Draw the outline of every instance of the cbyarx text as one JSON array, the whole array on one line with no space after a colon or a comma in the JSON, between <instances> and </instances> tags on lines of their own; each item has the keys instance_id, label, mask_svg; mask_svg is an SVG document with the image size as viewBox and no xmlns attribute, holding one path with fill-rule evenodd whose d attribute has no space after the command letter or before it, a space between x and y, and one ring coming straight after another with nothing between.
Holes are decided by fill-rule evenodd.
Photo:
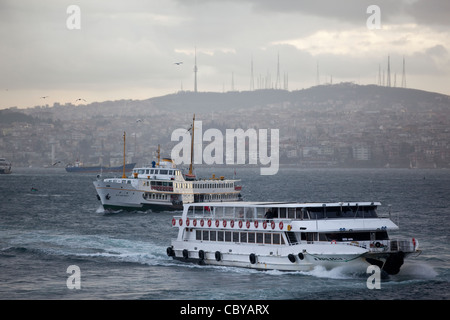
<instances>
[{"instance_id":1,"label":"cbyarx text","mask_svg":"<svg viewBox=\"0 0 450 320\"><path fill-rule=\"evenodd\" d=\"M269 315L269 305L243 305L233 304L231 305L226 305L222 312L228 315ZM181 307L180 314L185 315L204 315L208 317L208 318L212 316L215 311L221 314L222 310L220 309L216 309L213 307L191 306L189 303L186 307Z\"/></svg>"}]
</instances>

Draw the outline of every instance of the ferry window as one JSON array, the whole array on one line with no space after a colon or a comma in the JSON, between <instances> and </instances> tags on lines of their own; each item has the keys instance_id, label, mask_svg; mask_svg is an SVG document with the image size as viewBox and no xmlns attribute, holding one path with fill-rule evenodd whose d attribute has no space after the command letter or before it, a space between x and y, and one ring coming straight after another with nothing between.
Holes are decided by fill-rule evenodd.
<instances>
[{"instance_id":1,"label":"ferry window","mask_svg":"<svg viewBox=\"0 0 450 320\"><path fill-rule=\"evenodd\" d=\"M296 208L296 218L299 219L303 220L303 213L302 208Z\"/></svg>"},{"instance_id":2,"label":"ferry window","mask_svg":"<svg viewBox=\"0 0 450 320\"><path fill-rule=\"evenodd\" d=\"M158 174L159 172L159 170L155 169L154 172L154 174Z\"/></svg>"},{"instance_id":3,"label":"ferry window","mask_svg":"<svg viewBox=\"0 0 450 320\"><path fill-rule=\"evenodd\" d=\"M262 233L256 233L256 242L260 244L264 243L263 242L264 234Z\"/></svg>"},{"instance_id":4,"label":"ferry window","mask_svg":"<svg viewBox=\"0 0 450 320\"><path fill-rule=\"evenodd\" d=\"M291 219L295 219L295 208L288 208L288 218Z\"/></svg>"},{"instance_id":5,"label":"ferry window","mask_svg":"<svg viewBox=\"0 0 450 320\"><path fill-rule=\"evenodd\" d=\"M375 233L376 235L375 239L378 240L387 240L389 239L388 235L386 231L379 231Z\"/></svg>"},{"instance_id":6,"label":"ferry window","mask_svg":"<svg viewBox=\"0 0 450 320\"><path fill-rule=\"evenodd\" d=\"M225 207L224 217L229 218L233 218L234 216L234 207Z\"/></svg>"},{"instance_id":7,"label":"ferry window","mask_svg":"<svg viewBox=\"0 0 450 320\"><path fill-rule=\"evenodd\" d=\"M365 218L373 218L377 217L376 211L376 207L374 206L364 206L366 207L361 207L361 209L363 212Z\"/></svg>"},{"instance_id":8,"label":"ferry window","mask_svg":"<svg viewBox=\"0 0 450 320\"><path fill-rule=\"evenodd\" d=\"M169 187L173 187L173 182L170 182L168 183Z\"/></svg>"},{"instance_id":9,"label":"ferry window","mask_svg":"<svg viewBox=\"0 0 450 320\"><path fill-rule=\"evenodd\" d=\"M239 242L239 232L233 232L233 242Z\"/></svg>"},{"instance_id":10,"label":"ferry window","mask_svg":"<svg viewBox=\"0 0 450 320\"><path fill-rule=\"evenodd\" d=\"M216 241L216 231L211 231L210 234L210 240L212 241Z\"/></svg>"},{"instance_id":11,"label":"ferry window","mask_svg":"<svg viewBox=\"0 0 450 320\"><path fill-rule=\"evenodd\" d=\"M251 232L249 233L248 234L248 243L255 243L255 233Z\"/></svg>"},{"instance_id":12,"label":"ferry window","mask_svg":"<svg viewBox=\"0 0 450 320\"><path fill-rule=\"evenodd\" d=\"M323 219L324 217L324 208L320 207L315 207L317 208L310 208L308 209L310 214L310 218L313 219Z\"/></svg>"},{"instance_id":13,"label":"ferry window","mask_svg":"<svg viewBox=\"0 0 450 320\"><path fill-rule=\"evenodd\" d=\"M341 211L342 217L347 217L352 218L356 215L355 214L352 209L352 208L347 206L343 206L342 208L341 206Z\"/></svg>"},{"instance_id":14,"label":"ferry window","mask_svg":"<svg viewBox=\"0 0 450 320\"><path fill-rule=\"evenodd\" d=\"M244 218L244 208L236 208L236 217L239 218Z\"/></svg>"},{"instance_id":15,"label":"ferry window","mask_svg":"<svg viewBox=\"0 0 450 320\"><path fill-rule=\"evenodd\" d=\"M272 240L271 238L272 238L270 233L264 233L264 243L267 244L271 244Z\"/></svg>"},{"instance_id":16,"label":"ferry window","mask_svg":"<svg viewBox=\"0 0 450 320\"><path fill-rule=\"evenodd\" d=\"M138 171L139 174L144 174L144 169L141 169L139 170Z\"/></svg>"},{"instance_id":17,"label":"ferry window","mask_svg":"<svg viewBox=\"0 0 450 320\"><path fill-rule=\"evenodd\" d=\"M205 230L203 232L203 240L207 241L208 239L209 241L209 231Z\"/></svg>"},{"instance_id":18,"label":"ferry window","mask_svg":"<svg viewBox=\"0 0 450 320\"><path fill-rule=\"evenodd\" d=\"M252 208L245 208L244 218L249 219L255 218L254 217L254 212Z\"/></svg>"},{"instance_id":19,"label":"ferry window","mask_svg":"<svg viewBox=\"0 0 450 320\"><path fill-rule=\"evenodd\" d=\"M196 230L196 240L202 240L202 231L200 230Z\"/></svg>"},{"instance_id":20,"label":"ferry window","mask_svg":"<svg viewBox=\"0 0 450 320\"><path fill-rule=\"evenodd\" d=\"M168 173L169 175L173 175L173 170L169 170Z\"/></svg>"},{"instance_id":21,"label":"ferry window","mask_svg":"<svg viewBox=\"0 0 450 320\"><path fill-rule=\"evenodd\" d=\"M317 233L313 232L305 232L307 233L302 233L302 238L304 234L305 236L305 238L308 243L315 241L317 241Z\"/></svg>"},{"instance_id":22,"label":"ferry window","mask_svg":"<svg viewBox=\"0 0 450 320\"><path fill-rule=\"evenodd\" d=\"M146 172L144 173L149 174L149 169L146 169Z\"/></svg>"},{"instance_id":23,"label":"ferry window","mask_svg":"<svg viewBox=\"0 0 450 320\"><path fill-rule=\"evenodd\" d=\"M279 218L284 219L282 218L286 218L286 208L280 208Z\"/></svg>"},{"instance_id":24,"label":"ferry window","mask_svg":"<svg viewBox=\"0 0 450 320\"><path fill-rule=\"evenodd\" d=\"M247 233L245 232L241 232L240 235L240 242L242 243L246 243L247 241Z\"/></svg>"},{"instance_id":25,"label":"ferry window","mask_svg":"<svg viewBox=\"0 0 450 320\"><path fill-rule=\"evenodd\" d=\"M274 233L273 236L273 244L280 244L280 234L276 233Z\"/></svg>"},{"instance_id":26,"label":"ferry window","mask_svg":"<svg viewBox=\"0 0 450 320\"><path fill-rule=\"evenodd\" d=\"M274 219L278 218L278 208L273 208L271 209L272 213L272 218L274 218Z\"/></svg>"},{"instance_id":27,"label":"ferry window","mask_svg":"<svg viewBox=\"0 0 450 320\"><path fill-rule=\"evenodd\" d=\"M225 241L227 242L231 242L231 232L229 231L225 231Z\"/></svg>"},{"instance_id":28,"label":"ferry window","mask_svg":"<svg viewBox=\"0 0 450 320\"><path fill-rule=\"evenodd\" d=\"M168 170L160 170L160 174L167 174L168 172Z\"/></svg>"},{"instance_id":29,"label":"ferry window","mask_svg":"<svg viewBox=\"0 0 450 320\"><path fill-rule=\"evenodd\" d=\"M154 169L150 169L150 174L154 174Z\"/></svg>"},{"instance_id":30,"label":"ferry window","mask_svg":"<svg viewBox=\"0 0 450 320\"><path fill-rule=\"evenodd\" d=\"M257 213L256 217L259 218L264 218L265 216L266 208L256 208L256 213Z\"/></svg>"},{"instance_id":31,"label":"ferry window","mask_svg":"<svg viewBox=\"0 0 450 320\"><path fill-rule=\"evenodd\" d=\"M224 232L222 231L217 231L217 241L224 241Z\"/></svg>"},{"instance_id":32,"label":"ferry window","mask_svg":"<svg viewBox=\"0 0 450 320\"><path fill-rule=\"evenodd\" d=\"M326 207L326 217L329 218L339 218L341 215L340 207Z\"/></svg>"},{"instance_id":33,"label":"ferry window","mask_svg":"<svg viewBox=\"0 0 450 320\"><path fill-rule=\"evenodd\" d=\"M131 184L131 180L127 180L127 184Z\"/></svg>"}]
</instances>

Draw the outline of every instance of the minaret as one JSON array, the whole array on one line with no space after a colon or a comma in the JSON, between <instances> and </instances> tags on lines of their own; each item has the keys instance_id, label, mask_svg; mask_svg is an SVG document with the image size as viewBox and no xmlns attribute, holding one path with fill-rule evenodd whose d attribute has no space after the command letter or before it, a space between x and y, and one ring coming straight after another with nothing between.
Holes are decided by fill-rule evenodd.
<instances>
[{"instance_id":1,"label":"minaret","mask_svg":"<svg viewBox=\"0 0 450 320\"><path fill-rule=\"evenodd\" d=\"M197 92L197 74L198 68L197 68L196 51L196 46L195 48L195 55L194 72L194 92Z\"/></svg>"}]
</instances>

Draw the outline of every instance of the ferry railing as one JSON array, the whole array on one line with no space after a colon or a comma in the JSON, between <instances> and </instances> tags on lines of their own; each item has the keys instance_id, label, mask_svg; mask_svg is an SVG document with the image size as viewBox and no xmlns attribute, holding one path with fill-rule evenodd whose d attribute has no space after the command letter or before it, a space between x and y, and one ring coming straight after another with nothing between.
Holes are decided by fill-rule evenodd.
<instances>
[{"instance_id":1,"label":"ferry railing","mask_svg":"<svg viewBox=\"0 0 450 320\"><path fill-rule=\"evenodd\" d=\"M292 219L276 218L271 219L267 218L241 217L224 217L201 214L189 214L185 216L173 216L172 222L172 226L176 227L179 226L191 227L210 228L218 228L223 229L223 228L239 230L247 230L270 231L274 230L279 231L291 231L291 227Z\"/></svg>"},{"instance_id":2,"label":"ferry railing","mask_svg":"<svg viewBox=\"0 0 450 320\"><path fill-rule=\"evenodd\" d=\"M417 250L418 246L418 242L414 238L406 240L407 239L373 240L375 241L352 241L347 243L348 245L352 245L360 247L367 249L371 252L413 252Z\"/></svg>"}]
</instances>

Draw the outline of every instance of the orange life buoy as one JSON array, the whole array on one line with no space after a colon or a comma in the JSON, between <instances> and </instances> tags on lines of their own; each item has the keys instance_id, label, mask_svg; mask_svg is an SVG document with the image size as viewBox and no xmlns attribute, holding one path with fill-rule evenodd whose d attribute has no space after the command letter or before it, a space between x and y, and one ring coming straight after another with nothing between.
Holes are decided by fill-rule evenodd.
<instances>
[{"instance_id":1,"label":"orange life buoy","mask_svg":"<svg viewBox=\"0 0 450 320\"><path fill-rule=\"evenodd\" d=\"M227 221L225 220L223 220L223 227L226 227L227 225Z\"/></svg>"},{"instance_id":2,"label":"orange life buoy","mask_svg":"<svg viewBox=\"0 0 450 320\"><path fill-rule=\"evenodd\" d=\"M189 226L190 223L189 218L186 218L186 226Z\"/></svg>"},{"instance_id":3,"label":"orange life buoy","mask_svg":"<svg viewBox=\"0 0 450 320\"><path fill-rule=\"evenodd\" d=\"M275 229L275 223L273 220L271 223L271 228L274 229Z\"/></svg>"},{"instance_id":4,"label":"orange life buoy","mask_svg":"<svg viewBox=\"0 0 450 320\"><path fill-rule=\"evenodd\" d=\"M243 224L242 220L240 220L238 224L240 229L241 227L242 229Z\"/></svg>"},{"instance_id":5,"label":"orange life buoy","mask_svg":"<svg viewBox=\"0 0 450 320\"><path fill-rule=\"evenodd\" d=\"M219 220L216 220L215 222L215 226L218 227L219 227Z\"/></svg>"},{"instance_id":6,"label":"orange life buoy","mask_svg":"<svg viewBox=\"0 0 450 320\"><path fill-rule=\"evenodd\" d=\"M247 220L246 225L247 228L251 227L250 226L250 221Z\"/></svg>"},{"instance_id":7,"label":"orange life buoy","mask_svg":"<svg viewBox=\"0 0 450 320\"><path fill-rule=\"evenodd\" d=\"M195 218L193 221L193 226L195 227L197 224L197 222Z\"/></svg>"},{"instance_id":8,"label":"orange life buoy","mask_svg":"<svg viewBox=\"0 0 450 320\"><path fill-rule=\"evenodd\" d=\"M254 224L255 228L258 228L258 221L256 220L255 219Z\"/></svg>"},{"instance_id":9,"label":"orange life buoy","mask_svg":"<svg viewBox=\"0 0 450 320\"><path fill-rule=\"evenodd\" d=\"M172 224L174 227L176 223L176 219L174 217L172 220Z\"/></svg>"},{"instance_id":10,"label":"orange life buoy","mask_svg":"<svg viewBox=\"0 0 450 320\"><path fill-rule=\"evenodd\" d=\"M231 220L230 223L231 228L234 228L234 220Z\"/></svg>"},{"instance_id":11,"label":"orange life buoy","mask_svg":"<svg viewBox=\"0 0 450 320\"><path fill-rule=\"evenodd\" d=\"M208 227L211 227L211 219L209 219L208 222Z\"/></svg>"},{"instance_id":12,"label":"orange life buoy","mask_svg":"<svg viewBox=\"0 0 450 320\"><path fill-rule=\"evenodd\" d=\"M265 220L263 223L263 228L266 229L267 227L267 223Z\"/></svg>"},{"instance_id":13,"label":"orange life buoy","mask_svg":"<svg viewBox=\"0 0 450 320\"><path fill-rule=\"evenodd\" d=\"M202 220L204 219L200 220L200 226L203 227L204 225L204 220Z\"/></svg>"},{"instance_id":14,"label":"orange life buoy","mask_svg":"<svg viewBox=\"0 0 450 320\"><path fill-rule=\"evenodd\" d=\"M332 240L331 243L332 244L336 244L338 242L336 240Z\"/></svg>"},{"instance_id":15,"label":"orange life buoy","mask_svg":"<svg viewBox=\"0 0 450 320\"><path fill-rule=\"evenodd\" d=\"M279 226L280 230L282 230L284 225L283 224L282 220L281 222L280 220Z\"/></svg>"},{"instance_id":16,"label":"orange life buoy","mask_svg":"<svg viewBox=\"0 0 450 320\"><path fill-rule=\"evenodd\" d=\"M183 222L183 221L180 217L179 221L179 225L182 226Z\"/></svg>"}]
</instances>

